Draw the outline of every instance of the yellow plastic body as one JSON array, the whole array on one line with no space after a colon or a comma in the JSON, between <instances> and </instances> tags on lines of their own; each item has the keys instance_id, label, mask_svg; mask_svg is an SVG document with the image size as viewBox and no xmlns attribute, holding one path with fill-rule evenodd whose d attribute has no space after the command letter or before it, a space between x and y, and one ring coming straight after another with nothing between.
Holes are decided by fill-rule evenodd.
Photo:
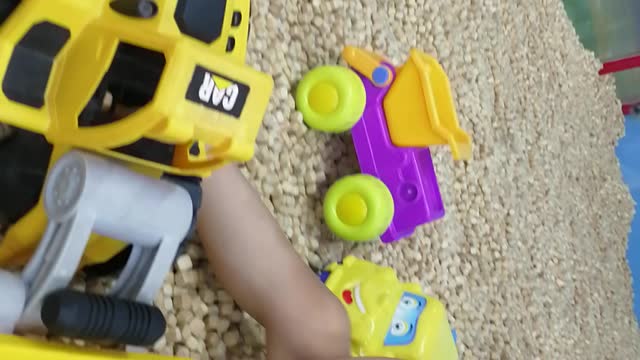
<instances>
[{"instance_id":1,"label":"yellow plastic body","mask_svg":"<svg viewBox=\"0 0 640 360\"><path fill-rule=\"evenodd\" d=\"M351 351L353 356L369 356L386 357L407 360L458 360L458 355L444 305L436 299L423 294L419 285L399 282L394 271L390 268L380 266L348 255L341 264L335 263L329 265L325 270L331 273L324 283L340 300L346 310L351 323ZM403 314L407 315L411 306L417 306L414 298L425 299L426 303L419 314L414 328L404 320ZM399 344L384 346L391 333L401 338L411 329L415 330L413 338L407 338L408 344Z\"/></svg>"},{"instance_id":2,"label":"yellow plastic body","mask_svg":"<svg viewBox=\"0 0 640 360\"><path fill-rule=\"evenodd\" d=\"M20 337L7 335L0 335L0 352L2 359L29 360L188 360L183 358L163 356L151 354L137 354L117 352L102 350L93 350L64 345L32 340Z\"/></svg>"},{"instance_id":3,"label":"yellow plastic body","mask_svg":"<svg viewBox=\"0 0 640 360\"><path fill-rule=\"evenodd\" d=\"M45 106L37 109L12 102L0 91L0 121L45 135L49 142L87 149L129 162L180 175L207 176L213 170L229 161L247 161L253 156L256 137L268 104L273 84L272 78L243 64L248 23L247 19L237 37L238 48L231 54L226 54L224 49L231 32L231 19L233 11L245 9L244 18L248 19L249 0L229 1L222 36L210 45L181 34L174 17L177 0L157 0L159 11L155 18L143 20L121 15L111 9L109 0L24 0L0 29L0 69L6 69L14 47L34 24L45 21L67 27L72 35L55 60L45 96ZM89 127L78 127L77 119L109 68L118 45L123 42L165 54L166 64L153 100L149 104L118 121L104 125ZM239 118L220 112L186 99L187 90L193 80L200 81L205 79L192 79L197 65L232 79L228 81L213 77L220 92L235 84L245 84L251 89ZM140 159L111 150L134 142L143 138L178 145L173 165L166 165ZM207 150L197 157L190 156L188 150L195 141L207 144L202 148Z\"/></svg>"},{"instance_id":4,"label":"yellow plastic body","mask_svg":"<svg viewBox=\"0 0 640 360\"><path fill-rule=\"evenodd\" d=\"M397 69L396 78L384 100L384 108L390 135L393 143L400 147L427 147L435 145L449 145L455 160L465 160L470 159L472 151L472 142L470 137L459 125L451 92L449 81L445 72L437 60L416 49L412 49L407 64Z\"/></svg>"},{"instance_id":5,"label":"yellow plastic body","mask_svg":"<svg viewBox=\"0 0 640 360\"><path fill-rule=\"evenodd\" d=\"M250 0L228 0L221 36L209 45L181 33L174 18L177 0L156 0L159 12L153 19L139 19L118 14L110 8L110 0L23 0L0 28L0 78L4 75L15 46L30 28L44 20L69 29L71 36L54 60L45 95L45 105L37 109L12 101L0 90L0 122L42 134L54 145L50 166L70 148L82 148L123 161L136 171L158 178L163 173L189 176L206 177L217 168L229 162L242 162L250 159L254 152L255 140L268 104L273 86L272 78L245 65L249 20ZM166 63L153 99L145 106L117 121L104 125L80 128L77 119L110 67L119 42L126 43L162 53ZM25 264L38 244L46 225L46 217L41 200L30 212L10 227L0 244L0 266L17 266ZM186 99L186 94L190 85L202 83L201 92L207 80L220 91L225 93L237 84L245 84L250 91L238 118ZM173 162L165 164L145 160L113 150L144 138L176 145ZM81 266L102 263L121 251L126 244L93 234L89 242ZM211 70L211 79L194 78L196 66ZM240 12L242 21L239 26L232 26L233 12ZM229 37L235 38L235 48L230 52L225 51ZM196 144L200 153L194 156L189 151Z\"/></svg>"}]
</instances>

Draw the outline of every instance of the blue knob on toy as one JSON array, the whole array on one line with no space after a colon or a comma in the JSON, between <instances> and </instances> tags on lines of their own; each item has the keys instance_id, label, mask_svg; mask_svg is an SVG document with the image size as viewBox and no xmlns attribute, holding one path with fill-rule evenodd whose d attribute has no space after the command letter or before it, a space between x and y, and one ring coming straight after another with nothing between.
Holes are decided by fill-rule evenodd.
<instances>
[{"instance_id":1,"label":"blue knob on toy","mask_svg":"<svg viewBox=\"0 0 640 360\"><path fill-rule=\"evenodd\" d=\"M376 85L380 86L385 84L388 82L390 75L388 69L384 66L379 66L373 71L372 78L373 80Z\"/></svg>"}]
</instances>

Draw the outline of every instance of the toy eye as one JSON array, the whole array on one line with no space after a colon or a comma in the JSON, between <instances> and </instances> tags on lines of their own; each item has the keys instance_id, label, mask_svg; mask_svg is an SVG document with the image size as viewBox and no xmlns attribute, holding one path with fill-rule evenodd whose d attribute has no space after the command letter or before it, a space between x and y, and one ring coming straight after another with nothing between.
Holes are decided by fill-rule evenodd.
<instances>
[{"instance_id":1,"label":"toy eye","mask_svg":"<svg viewBox=\"0 0 640 360\"><path fill-rule=\"evenodd\" d=\"M402 336L406 335L409 331L409 327L407 323L405 321L401 320L394 320L392 323L390 331L393 336Z\"/></svg>"},{"instance_id":2,"label":"toy eye","mask_svg":"<svg viewBox=\"0 0 640 360\"><path fill-rule=\"evenodd\" d=\"M405 296L401 299L400 304L403 309L409 310L417 308L419 304L417 300L411 297L410 297Z\"/></svg>"}]
</instances>

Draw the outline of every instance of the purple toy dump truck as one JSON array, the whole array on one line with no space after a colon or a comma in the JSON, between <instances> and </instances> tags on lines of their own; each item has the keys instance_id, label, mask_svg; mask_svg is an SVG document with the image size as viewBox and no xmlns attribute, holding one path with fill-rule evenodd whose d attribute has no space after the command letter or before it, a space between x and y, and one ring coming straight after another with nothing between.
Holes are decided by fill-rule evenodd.
<instances>
[{"instance_id":1,"label":"purple toy dump truck","mask_svg":"<svg viewBox=\"0 0 640 360\"><path fill-rule=\"evenodd\" d=\"M346 47L342 55L352 69L336 66L323 66L314 69L305 76L298 86L296 97L297 106L307 125L314 129L329 132L343 132L350 129L362 174L345 177L333 184L326 195L324 203L324 214L327 225L339 237L352 241L368 241L380 237L384 243L394 242L411 235L417 227L443 217L445 212L429 148L433 145L449 144L455 159L469 159L471 154L471 139L458 125L447 77L440 65L432 58L416 50L412 50L410 60L403 66L397 69L385 60L362 49Z\"/></svg>"}]
</instances>

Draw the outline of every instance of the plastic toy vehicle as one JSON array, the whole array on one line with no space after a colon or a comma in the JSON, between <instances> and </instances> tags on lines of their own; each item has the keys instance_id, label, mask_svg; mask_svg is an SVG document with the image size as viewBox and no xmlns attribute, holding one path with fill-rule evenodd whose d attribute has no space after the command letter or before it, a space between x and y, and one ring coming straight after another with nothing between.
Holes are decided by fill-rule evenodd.
<instances>
[{"instance_id":1,"label":"plastic toy vehicle","mask_svg":"<svg viewBox=\"0 0 640 360\"><path fill-rule=\"evenodd\" d=\"M335 66L324 66L314 69L304 77L297 88L296 103L307 125L314 129L329 132L342 132L350 129L362 174L342 178L330 188L324 201L324 214L326 223L333 232L344 239L354 241L367 241L380 237L384 243L396 241L412 234L417 226L436 220L444 216L444 209L430 152L429 145L449 144L455 159L468 159L471 155L471 139L458 125L447 76L436 60L414 49L405 65L397 69L383 59L362 49L346 47L342 55L352 69Z\"/></svg>"},{"instance_id":2,"label":"plastic toy vehicle","mask_svg":"<svg viewBox=\"0 0 640 360\"><path fill-rule=\"evenodd\" d=\"M391 268L378 266L369 262L348 255L341 263L330 264L320 275L322 281L340 300L347 312L351 323L351 348L352 356L366 356L385 357L409 360L457 360L458 356L455 341L455 336L450 327L445 309L441 302L422 293L419 285L400 283Z\"/></svg>"},{"instance_id":3,"label":"plastic toy vehicle","mask_svg":"<svg viewBox=\"0 0 640 360\"><path fill-rule=\"evenodd\" d=\"M75 150L67 153L55 163L48 175L44 191L44 202L48 218L47 228L34 254L19 276L0 269L0 286L3 290L4 305L0 311L0 328L9 333L16 329L24 333L46 333L95 341L109 341L138 346L150 346L165 333L166 323L162 312L152 304L172 265L181 243L189 230L193 218L191 197L182 187L168 181L152 178L132 171L110 159ZM91 294L66 290L78 267L91 232L121 240L132 245L133 249L124 268L107 294Z\"/></svg>"},{"instance_id":4,"label":"plastic toy vehicle","mask_svg":"<svg viewBox=\"0 0 640 360\"><path fill-rule=\"evenodd\" d=\"M142 0L94 1L90 4L83 0L0 0L0 43L5 51L0 52L0 76L3 82L0 97L0 121L21 129L15 133L18 139L0 145L0 150L15 173L39 174L16 179L5 175L1 182L11 182L3 190L3 212L11 226L0 247L0 265L23 265L32 253L44 229L44 214L40 194L47 168L72 147L85 149L125 162L138 171L160 178L161 174L202 177L229 161L245 161L252 157L255 139L270 97L273 79L244 65L249 23L250 0L170 0L156 1ZM88 246L82 264L102 263L121 251L124 244L95 236Z\"/></svg>"},{"instance_id":5,"label":"plastic toy vehicle","mask_svg":"<svg viewBox=\"0 0 640 360\"><path fill-rule=\"evenodd\" d=\"M26 266L20 275L0 271L1 287L6 290L6 301L16 306L0 310L0 329L48 330L52 334L146 346L164 333L164 319L151 304L183 241L193 227L200 198L199 180L226 163L247 161L253 155L255 141L274 84L271 77L244 65L251 0L0 0L0 121L14 127L13 135L0 142L0 220L9 226L0 243L0 267ZM78 268L106 263L123 255L121 274L110 294L104 296L64 292Z\"/></svg>"},{"instance_id":6,"label":"plastic toy vehicle","mask_svg":"<svg viewBox=\"0 0 640 360\"><path fill-rule=\"evenodd\" d=\"M118 352L89 350L90 349L81 349L76 347L31 340L19 337L6 335L0 335L0 353L4 358L11 359L28 359L51 360L173 360L187 360L183 358L162 356L150 354L126 354Z\"/></svg>"}]
</instances>

